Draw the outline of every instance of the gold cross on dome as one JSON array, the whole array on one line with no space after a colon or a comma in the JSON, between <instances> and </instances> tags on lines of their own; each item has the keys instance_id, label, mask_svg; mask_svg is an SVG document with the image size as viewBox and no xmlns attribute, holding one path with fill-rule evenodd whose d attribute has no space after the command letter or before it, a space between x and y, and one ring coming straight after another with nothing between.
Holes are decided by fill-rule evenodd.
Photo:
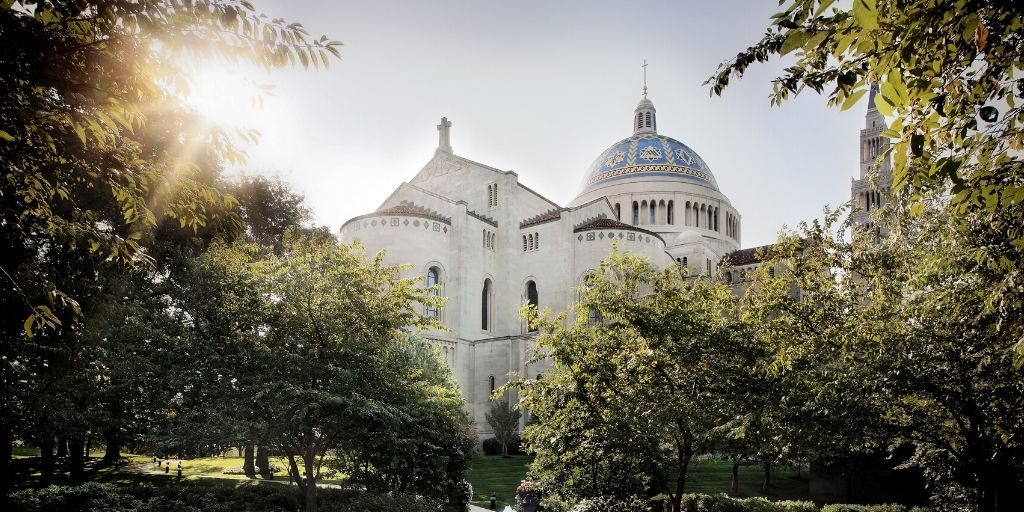
<instances>
[{"instance_id":1,"label":"gold cross on dome","mask_svg":"<svg viewBox=\"0 0 1024 512\"><path fill-rule=\"evenodd\" d=\"M646 73L648 64L647 63L645 58L641 67L643 68L643 97L646 98L647 96L647 80Z\"/></svg>"}]
</instances>

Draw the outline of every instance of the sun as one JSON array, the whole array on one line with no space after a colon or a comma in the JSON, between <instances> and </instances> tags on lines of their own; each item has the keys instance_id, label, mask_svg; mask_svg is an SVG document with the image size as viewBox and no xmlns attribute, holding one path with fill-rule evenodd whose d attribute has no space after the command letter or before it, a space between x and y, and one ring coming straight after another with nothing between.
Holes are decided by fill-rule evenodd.
<instances>
[{"instance_id":1,"label":"sun","mask_svg":"<svg viewBox=\"0 0 1024 512\"><path fill-rule=\"evenodd\" d=\"M263 99L272 93L270 87L256 82L240 70L231 67L210 65L196 70L189 78L190 84L189 90L185 97L186 102L193 108L208 122L224 129L254 129L259 130L265 121Z\"/></svg>"}]
</instances>

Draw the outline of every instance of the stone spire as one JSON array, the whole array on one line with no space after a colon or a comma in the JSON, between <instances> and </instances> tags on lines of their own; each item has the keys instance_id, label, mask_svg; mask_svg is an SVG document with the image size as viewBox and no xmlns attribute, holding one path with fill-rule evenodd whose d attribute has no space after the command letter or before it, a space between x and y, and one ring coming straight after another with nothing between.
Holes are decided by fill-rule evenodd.
<instances>
[{"instance_id":1,"label":"stone spire","mask_svg":"<svg viewBox=\"0 0 1024 512\"><path fill-rule=\"evenodd\" d=\"M441 117L441 123L437 127L439 134L439 142L437 152L453 153L453 150L450 144L450 130L452 123L445 117Z\"/></svg>"}]
</instances>

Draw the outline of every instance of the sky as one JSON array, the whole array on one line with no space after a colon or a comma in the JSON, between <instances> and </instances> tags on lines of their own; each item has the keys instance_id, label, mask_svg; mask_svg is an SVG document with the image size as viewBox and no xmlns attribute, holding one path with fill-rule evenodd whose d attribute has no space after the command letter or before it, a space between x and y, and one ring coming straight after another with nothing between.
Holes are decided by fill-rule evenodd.
<instances>
[{"instance_id":1,"label":"sky","mask_svg":"<svg viewBox=\"0 0 1024 512\"><path fill-rule=\"evenodd\" d=\"M586 169L605 148L631 134L632 112L641 96L643 60L648 62L648 91L659 113L659 133L681 140L701 155L716 177L721 190L742 214L744 248L773 242L782 227L821 216L824 205L836 206L849 198L850 180L858 171L858 131L862 127L866 101L845 112L827 108L824 97L809 92L781 107L770 107L771 80L786 64L776 61L753 68L717 98L702 83L724 61L760 38L777 6L776 1L726 0L645 2L494 0L368 1L255 0L257 11L303 24L312 35L343 41L342 59L333 61L329 70L286 69L267 74L227 70L273 86L274 94L263 99L263 109L231 108L234 115L262 132L260 144L248 147L249 159L245 172L279 176L305 197L316 222L337 230L346 219L372 211L402 182L410 180L434 154L440 117L445 116L452 122L451 143L456 154L497 168L516 171L520 182L563 206L576 197ZM206 73L213 88L225 89L223 68Z\"/></svg>"}]
</instances>

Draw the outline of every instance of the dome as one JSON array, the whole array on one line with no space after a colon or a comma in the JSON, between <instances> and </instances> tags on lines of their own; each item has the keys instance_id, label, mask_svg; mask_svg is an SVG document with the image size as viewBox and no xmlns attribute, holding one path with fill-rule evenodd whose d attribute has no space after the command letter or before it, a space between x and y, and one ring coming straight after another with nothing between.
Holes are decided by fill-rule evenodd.
<instances>
[{"instance_id":1,"label":"dome","mask_svg":"<svg viewBox=\"0 0 1024 512\"><path fill-rule=\"evenodd\" d=\"M694 243L699 243L703 241L703 236L696 232L691 230L681 232L675 240L674 245L684 245Z\"/></svg>"},{"instance_id":2,"label":"dome","mask_svg":"<svg viewBox=\"0 0 1024 512\"><path fill-rule=\"evenodd\" d=\"M698 184L718 191L717 183L709 168L699 155L689 147L676 139L655 133L642 133L638 131L633 136L617 142L600 154L590 167L582 185L581 194L609 185L618 181L630 179L641 181L674 181Z\"/></svg>"}]
</instances>

